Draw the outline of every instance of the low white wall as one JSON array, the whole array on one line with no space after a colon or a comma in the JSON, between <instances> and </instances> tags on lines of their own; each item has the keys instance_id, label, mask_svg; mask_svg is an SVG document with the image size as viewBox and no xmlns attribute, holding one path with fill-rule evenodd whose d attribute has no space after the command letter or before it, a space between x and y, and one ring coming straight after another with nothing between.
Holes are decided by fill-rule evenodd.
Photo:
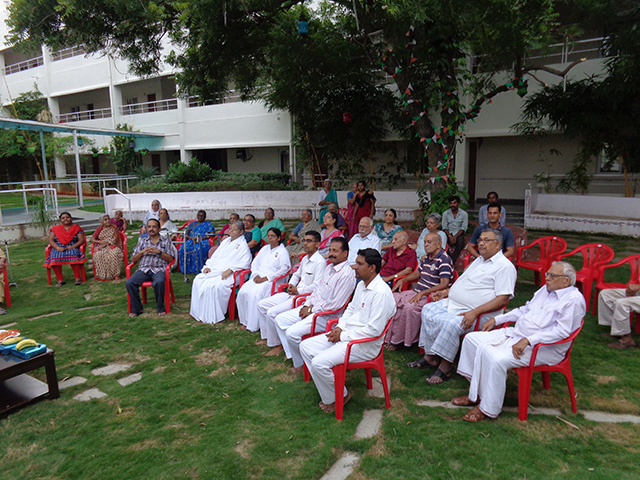
<instances>
[{"instance_id":1,"label":"low white wall","mask_svg":"<svg viewBox=\"0 0 640 480\"><path fill-rule=\"evenodd\" d=\"M541 229L613 234L631 236L640 236L640 198L632 198L601 196L550 194L543 194L533 190L525 190L525 228L536 228Z\"/></svg>"},{"instance_id":2,"label":"low white wall","mask_svg":"<svg viewBox=\"0 0 640 480\"><path fill-rule=\"evenodd\" d=\"M318 191L232 191L230 192L191 192L169 193L144 193L127 195L131 201L131 220L142 220L149 209L152 201L156 199L168 210L172 218L181 219L194 218L199 209L205 210L209 219L217 219L228 218L230 213L236 212L242 215L250 213L261 219L265 208L271 207L275 210L277 218L290 219L299 219L302 208L314 208L317 217L318 208L313 206L318 202ZM413 221L412 211L417 208L418 198L415 191L377 191L376 218L382 218L386 208L395 208L398 213L398 221ZM127 198L113 193L105 198L106 211L111 215L116 210L122 210L129 219ZM346 191L339 191L338 195L340 207L347 207Z\"/></svg>"}]
</instances>

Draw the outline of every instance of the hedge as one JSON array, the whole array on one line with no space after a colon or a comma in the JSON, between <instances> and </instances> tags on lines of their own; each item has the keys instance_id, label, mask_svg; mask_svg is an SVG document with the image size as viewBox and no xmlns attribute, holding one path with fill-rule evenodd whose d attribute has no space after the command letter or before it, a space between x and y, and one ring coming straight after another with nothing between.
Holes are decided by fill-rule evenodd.
<instances>
[{"instance_id":1,"label":"hedge","mask_svg":"<svg viewBox=\"0 0 640 480\"><path fill-rule=\"evenodd\" d=\"M241 178L225 180L201 182L177 183L166 183L161 181L145 182L130 188L131 193L151 193L174 192L213 191L239 191L300 190L304 190L304 186L294 182L271 179L260 179L255 177L251 178ZM280 175L278 174L264 174L267 175ZM232 174L240 176L244 174ZM290 179L289 174L285 174Z\"/></svg>"}]
</instances>

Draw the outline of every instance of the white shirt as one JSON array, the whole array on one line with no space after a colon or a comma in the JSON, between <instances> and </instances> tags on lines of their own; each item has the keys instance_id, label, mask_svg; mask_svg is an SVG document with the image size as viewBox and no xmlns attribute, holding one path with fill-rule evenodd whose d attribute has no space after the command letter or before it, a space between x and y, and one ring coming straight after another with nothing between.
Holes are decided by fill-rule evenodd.
<instances>
[{"instance_id":1,"label":"white shirt","mask_svg":"<svg viewBox=\"0 0 640 480\"><path fill-rule=\"evenodd\" d=\"M206 262L202 269L202 273L206 268L212 271L207 275L214 276L220 275L228 269L235 271L246 269L250 267L252 257L244 235L241 235L233 241L230 236L223 240L210 258Z\"/></svg>"},{"instance_id":2,"label":"white shirt","mask_svg":"<svg viewBox=\"0 0 640 480\"><path fill-rule=\"evenodd\" d=\"M326 261L317 251L311 256L307 255L302 259L300 268L293 274L289 282L289 284L296 286L299 294L303 294L312 292L318 289L321 284L326 266Z\"/></svg>"},{"instance_id":3,"label":"white shirt","mask_svg":"<svg viewBox=\"0 0 640 480\"><path fill-rule=\"evenodd\" d=\"M281 244L274 248L267 244L261 248L251 265L252 277L258 276L265 277L270 281L274 280L275 278L285 274L291 267L289 254L284 246Z\"/></svg>"},{"instance_id":4,"label":"white shirt","mask_svg":"<svg viewBox=\"0 0 640 480\"><path fill-rule=\"evenodd\" d=\"M348 262L343 262L335 266L331 264L327 266L322 276L320 284L305 301L304 306L313 306L314 313L325 311L332 311L341 308L347 301L353 292L356 282L354 270L348 264Z\"/></svg>"},{"instance_id":5,"label":"white shirt","mask_svg":"<svg viewBox=\"0 0 640 480\"><path fill-rule=\"evenodd\" d=\"M541 343L552 343L566 338L579 327L586 310L585 301L582 293L573 286L549 292L544 285L534 294L533 298L524 305L505 314L495 317L496 325L516 321L515 327L507 330L507 336L515 338L527 338L532 346Z\"/></svg>"},{"instance_id":6,"label":"white shirt","mask_svg":"<svg viewBox=\"0 0 640 480\"><path fill-rule=\"evenodd\" d=\"M359 249L374 248L380 253L382 252L381 247L381 241L374 229L365 237L363 239L359 233L353 236L349 242L349 251L348 262L351 266L355 264Z\"/></svg>"},{"instance_id":7,"label":"white shirt","mask_svg":"<svg viewBox=\"0 0 640 480\"><path fill-rule=\"evenodd\" d=\"M372 338L381 335L389 320L396 312L396 304L391 290L378 274L366 287L364 281L358 283L356 287L354 297L338 322L338 326L342 331L339 339L344 342L364 338ZM358 345L369 354L375 356L379 350L384 340L382 337L375 341Z\"/></svg>"},{"instance_id":8,"label":"white shirt","mask_svg":"<svg viewBox=\"0 0 640 480\"><path fill-rule=\"evenodd\" d=\"M512 299L517 276L517 272L511 261L506 258L501 251L499 251L486 261L481 255L476 259L450 288L448 298L448 312L463 311L468 311L486 303L501 295L508 295Z\"/></svg>"}]
</instances>

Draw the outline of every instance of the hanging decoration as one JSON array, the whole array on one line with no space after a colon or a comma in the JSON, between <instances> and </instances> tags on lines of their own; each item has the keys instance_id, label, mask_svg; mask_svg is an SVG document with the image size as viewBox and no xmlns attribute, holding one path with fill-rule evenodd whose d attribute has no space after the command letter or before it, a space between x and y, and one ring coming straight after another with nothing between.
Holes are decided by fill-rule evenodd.
<instances>
[{"instance_id":1,"label":"hanging decoration","mask_svg":"<svg viewBox=\"0 0 640 480\"><path fill-rule=\"evenodd\" d=\"M349 124L352 123L352 114L349 112L344 112L343 115L343 123Z\"/></svg>"},{"instance_id":2,"label":"hanging decoration","mask_svg":"<svg viewBox=\"0 0 640 480\"><path fill-rule=\"evenodd\" d=\"M297 25L298 27L298 34L304 37L308 35L308 21L304 20L300 20Z\"/></svg>"}]
</instances>

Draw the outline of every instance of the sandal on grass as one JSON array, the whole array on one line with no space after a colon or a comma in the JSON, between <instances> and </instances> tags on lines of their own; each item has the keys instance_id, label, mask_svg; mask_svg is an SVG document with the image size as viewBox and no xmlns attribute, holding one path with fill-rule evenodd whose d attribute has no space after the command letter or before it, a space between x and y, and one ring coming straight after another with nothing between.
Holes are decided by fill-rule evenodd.
<instances>
[{"instance_id":1,"label":"sandal on grass","mask_svg":"<svg viewBox=\"0 0 640 480\"><path fill-rule=\"evenodd\" d=\"M625 340L621 339L617 341L617 342L609 344L608 347L614 349L629 349L634 348L637 346L633 340Z\"/></svg>"},{"instance_id":2,"label":"sandal on grass","mask_svg":"<svg viewBox=\"0 0 640 480\"><path fill-rule=\"evenodd\" d=\"M473 409L467 413L463 418L463 420L476 423L488 418L487 416L478 409Z\"/></svg>"},{"instance_id":3,"label":"sandal on grass","mask_svg":"<svg viewBox=\"0 0 640 480\"><path fill-rule=\"evenodd\" d=\"M443 383L447 381L451 378L451 374L447 374L443 372L439 367L433 374L432 376L425 379L425 383L432 385L435 385Z\"/></svg>"},{"instance_id":4,"label":"sandal on grass","mask_svg":"<svg viewBox=\"0 0 640 480\"><path fill-rule=\"evenodd\" d=\"M427 359L423 357L421 357L421 358L415 361L407 363L407 367L417 369L436 368L436 366L429 363Z\"/></svg>"},{"instance_id":5,"label":"sandal on grass","mask_svg":"<svg viewBox=\"0 0 640 480\"><path fill-rule=\"evenodd\" d=\"M456 406L468 407L469 406L475 406L480 402L476 401L471 401L467 395L459 397L457 397L451 400L451 403Z\"/></svg>"},{"instance_id":6,"label":"sandal on grass","mask_svg":"<svg viewBox=\"0 0 640 480\"><path fill-rule=\"evenodd\" d=\"M57 288L58 288L66 284L67 283L63 281L59 281L55 286Z\"/></svg>"},{"instance_id":7,"label":"sandal on grass","mask_svg":"<svg viewBox=\"0 0 640 480\"><path fill-rule=\"evenodd\" d=\"M76 279L74 283L74 285L78 286L82 284L82 281L80 279Z\"/></svg>"}]
</instances>

